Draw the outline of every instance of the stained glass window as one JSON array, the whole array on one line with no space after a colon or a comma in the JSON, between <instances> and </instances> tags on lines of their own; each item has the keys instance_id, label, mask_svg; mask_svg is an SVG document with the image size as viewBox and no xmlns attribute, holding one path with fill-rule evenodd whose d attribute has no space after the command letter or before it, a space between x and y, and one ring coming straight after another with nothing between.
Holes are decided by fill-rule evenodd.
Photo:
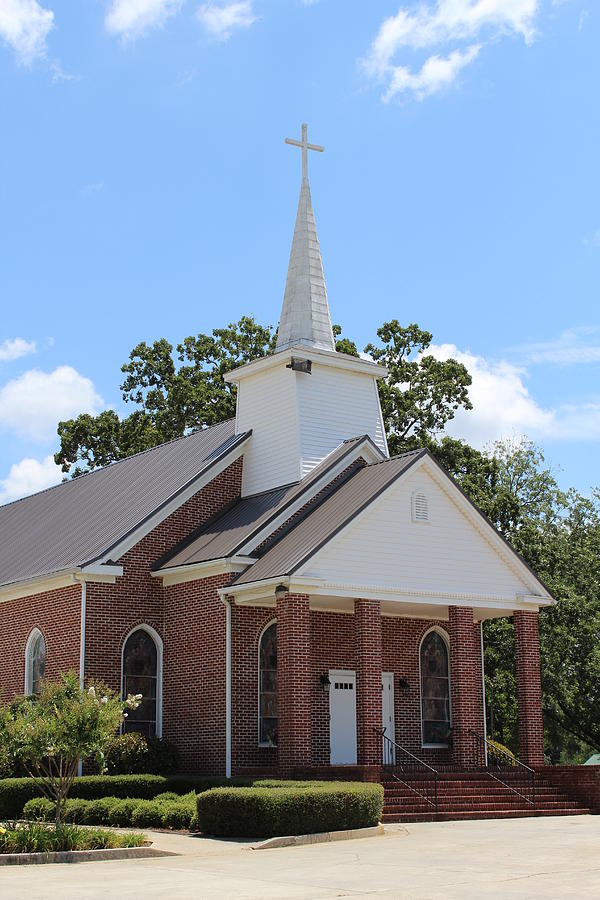
<instances>
[{"instance_id":1,"label":"stained glass window","mask_svg":"<svg viewBox=\"0 0 600 900\"><path fill-rule=\"evenodd\" d=\"M440 632L434 631L427 634L422 643L420 652L422 727L422 741L424 745L432 745L447 746L450 734L450 704L448 648Z\"/></svg>"},{"instance_id":2,"label":"stained glass window","mask_svg":"<svg viewBox=\"0 0 600 900\"><path fill-rule=\"evenodd\" d=\"M45 674L46 662L46 645L43 635L38 631L31 641L28 649L27 668L28 673L27 678L26 691L30 694L39 694Z\"/></svg>"},{"instance_id":3,"label":"stained glass window","mask_svg":"<svg viewBox=\"0 0 600 900\"><path fill-rule=\"evenodd\" d=\"M277 623L273 623L262 633L259 649L259 741L260 745L277 746Z\"/></svg>"},{"instance_id":4,"label":"stained glass window","mask_svg":"<svg viewBox=\"0 0 600 900\"><path fill-rule=\"evenodd\" d=\"M125 644L123 656L123 697L133 694L142 694L141 704L134 710L129 710L123 726L123 732L140 732L148 736L156 737L157 709L157 647L151 635L144 629L138 629L130 635Z\"/></svg>"}]
</instances>

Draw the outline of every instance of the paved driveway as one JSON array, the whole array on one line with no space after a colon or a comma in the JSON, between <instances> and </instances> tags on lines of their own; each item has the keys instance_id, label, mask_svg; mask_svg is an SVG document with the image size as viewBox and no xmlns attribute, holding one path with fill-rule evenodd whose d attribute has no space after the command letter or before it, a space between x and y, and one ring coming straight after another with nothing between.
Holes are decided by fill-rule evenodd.
<instances>
[{"instance_id":1,"label":"paved driveway","mask_svg":"<svg viewBox=\"0 0 600 900\"><path fill-rule=\"evenodd\" d=\"M182 852L181 856L149 860L98 862L29 867L0 868L0 897L10 900L114 900L163 898L167 900L213 900L265 900L269 898L308 898L318 900L343 897L358 898L400 898L404 900L450 898L543 898L547 900L600 897L600 817L580 817L424 824L391 827L383 837L283 849L251 850L247 845L168 835L155 835L156 844Z\"/></svg>"}]
</instances>

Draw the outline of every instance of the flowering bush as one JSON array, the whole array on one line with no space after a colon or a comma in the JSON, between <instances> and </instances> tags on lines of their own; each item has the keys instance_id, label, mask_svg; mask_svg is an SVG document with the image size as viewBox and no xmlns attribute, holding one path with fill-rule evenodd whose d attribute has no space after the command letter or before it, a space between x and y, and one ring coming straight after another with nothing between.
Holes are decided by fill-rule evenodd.
<instances>
[{"instance_id":1,"label":"flowering bush","mask_svg":"<svg viewBox=\"0 0 600 900\"><path fill-rule=\"evenodd\" d=\"M137 708L141 699L140 695L130 695L124 702L112 691L97 683L82 690L75 672L61 675L58 681L44 680L40 694L29 697L18 697L7 705L0 706L0 758L11 758L22 765L27 772L36 779L43 794L56 804L56 823L61 823L63 807L70 788L76 776L80 760L95 758L100 769L104 770L104 749L131 709Z\"/></svg>"}]
</instances>

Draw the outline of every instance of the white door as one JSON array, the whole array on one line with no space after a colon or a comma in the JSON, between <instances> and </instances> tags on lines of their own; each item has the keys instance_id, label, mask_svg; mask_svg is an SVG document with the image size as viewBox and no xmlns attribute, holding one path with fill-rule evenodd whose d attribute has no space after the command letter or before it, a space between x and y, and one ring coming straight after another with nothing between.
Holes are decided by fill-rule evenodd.
<instances>
[{"instance_id":1,"label":"white door","mask_svg":"<svg viewBox=\"0 0 600 900\"><path fill-rule=\"evenodd\" d=\"M394 694L394 677L392 672L382 672L382 728L385 735L395 742ZM395 764L395 746L387 741L383 739L383 763L389 765Z\"/></svg>"},{"instance_id":2,"label":"white door","mask_svg":"<svg viewBox=\"0 0 600 900\"><path fill-rule=\"evenodd\" d=\"M357 763L356 708L356 676L354 671L344 670L330 670L329 674L330 684L329 698L330 706L330 764L335 765L352 765Z\"/></svg>"}]
</instances>

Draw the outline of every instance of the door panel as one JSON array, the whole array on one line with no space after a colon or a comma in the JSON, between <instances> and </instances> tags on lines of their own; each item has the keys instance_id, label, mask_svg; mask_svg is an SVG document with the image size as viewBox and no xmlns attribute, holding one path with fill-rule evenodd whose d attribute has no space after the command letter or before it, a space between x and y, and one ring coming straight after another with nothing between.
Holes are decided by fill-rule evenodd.
<instances>
[{"instance_id":1,"label":"door panel","mask_svg":"<svg viewBox=\"0 0 600 900\"><path fill-rule=\"evenodd\" d=\"M382 675L382 728L385 735L393 741L395 740L394 694L394 678L393 673L385 672ZM383 763L389 765L395 764L395 746L383 740Z\"/></svg>"},{"instance_id":2,"label":"door panel","mask_svg":"<svg viewBox=\"0 0 600 900\"><path fill-rule=\"evenodd\" d=\"M354 765L357 761L356 716L356 676L354 671L344 670L331 670L329 674L330 684L329 698L330 706L330 764L335 765Z\"/></svg>"}]
</instances>

